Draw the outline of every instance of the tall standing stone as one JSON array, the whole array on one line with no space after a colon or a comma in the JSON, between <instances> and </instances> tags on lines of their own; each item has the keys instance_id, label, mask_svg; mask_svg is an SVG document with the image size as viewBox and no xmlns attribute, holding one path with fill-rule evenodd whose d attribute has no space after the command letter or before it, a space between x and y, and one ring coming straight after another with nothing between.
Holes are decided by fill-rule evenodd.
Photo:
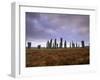
<instances>
[{"instance_id":1,"label":"tall standing stone","mask_svg":"<svg viewBox=\"0 0 100 80\"><path fill-rule=\"evenodd\" d=\"M31 48L31 42L26 43L28 44L28 48Z\"/></svg>"},{"instance_id":2,"label":"tall standing stone","mask_svg":"<svg viewBox=\"0 0 100 80\"><path fill-rule=\"evenodd\" d=\"M63 44L63 38L60 38L60 48L62 48Z\"/></svg>"},{"instance_id":3,"label":"tall standing stone","mask_svg":"<svg viewBox=\"0 0 100 80\"><path fill-rule=\"evenodd\" d=\"M55 38L54 43L54 48L57 48L57 40Z\"/></svg>"},{"instance_id":4,"label":"tall standing stone","mask_svg":"<svg viewBox=\"0 0 100 80\"><path fill-rule=\"evenodd\" d=\"M76 41L76 43L76 49L78 46Z\"/></svg>"},{"instance_id":5,"label":"tall standing stone","mask_svg":"<svg viewBox=\"0 0 100 80\"><path fill-rule=\"evenodd\" d=\"M72 42L72 48L75 48L75 45L73 41Z\"/></svg>"},{"instance_id":6,"label":"tall standing stone","mask_svg":"<svg viewBox=\"0 0 100 80\"><path fill-rule=\"evenodd\" d=\"M47 43L46 47L49 48L50 48L50 44L48 40Z\"/></svg>"},{"instance_id":7,"label":"tall standing stone","mask_svg":"<svg viewBox=\"0 0 100 80\"><path fill-rule=\"evenodd\" d=\"M82 48L86 47L85 46L84 41L81 41Z\"/></svg>"},{"instance_id":8,"label":"tall standing stone","mask_svg":"<svg viewBox=\"0 0 100 80\"><path fill-rule=\"evenodd\" d=\"M52 47L52 38L50 41L50 45L49 45L51 49Z\"/></svg>"},{"instance_id":9,"label":"tall standing stone","mask_svg":"<svg viewBox=\"0 0 100 80\"><path fill-rule=\"evenodd\" d=\"M72 46L71 45L71 41L70 44L70 49Z\"/></svg>"},{"instance_id":10,"label":"tall standing stone","mask_svg":"<svg viewBox=\"0 0 100 80\"><path fill-rule=\"evenodd\" d=\"M41 47L41 45L38 45L37 48L40 49Z\"/></svg>"},{"instance_id":11,"label":"tall standing stone","mask_svg":"<svg viewBox=\"0 0 100 80\"><path fill-rule=\"evenodd\" d=\"M67 47L66 40L65 40L64 44L64 48L66 48Z\"/></svg>"}]
</instances>

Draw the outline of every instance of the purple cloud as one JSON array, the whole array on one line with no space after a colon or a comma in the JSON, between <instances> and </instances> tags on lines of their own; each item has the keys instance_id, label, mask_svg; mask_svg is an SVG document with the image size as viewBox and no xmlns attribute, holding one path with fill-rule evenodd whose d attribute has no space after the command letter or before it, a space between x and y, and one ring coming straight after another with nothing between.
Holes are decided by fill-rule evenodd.
<instances>
[{"instance_id":1,"label":"purple cloud","mask_svg":"<svg viewBox=\"0 0 100 80\"><path fill-rule=\"evenodd\" d=\"M87 42L89 42L89 15L84 15L68 14L62 14L46 13L40 13L26 12L26 41L43 40L50 40L51 38L53 39L55 38L60 39L58 38L63 37L65 40L70 41L79 41L83 40Z\"/></svg>"}]
</instances>

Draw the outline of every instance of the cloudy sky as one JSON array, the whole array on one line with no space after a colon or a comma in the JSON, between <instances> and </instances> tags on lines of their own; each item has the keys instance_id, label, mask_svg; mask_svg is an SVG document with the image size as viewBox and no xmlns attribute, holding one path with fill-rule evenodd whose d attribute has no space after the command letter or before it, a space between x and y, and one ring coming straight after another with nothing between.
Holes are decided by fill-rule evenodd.
<instances>
[{"instance_id":1,"label":"cloudy sky","mask_svg":"<svg viewBox=\"0 0 100 80\"><path fill-rule=\"evenodd\" d=\"M89 43L89 15L68 14L62 14L46 13L40 13L26 12L26 42L30 41L32 42L32 46L35 47L40 44L43 46L45 46L48 39L49 41L51 38L54 39L56 38L58 41L59 43L59 39L62 37L65 40L69 42L71 41L78 42L82 41L83 40L88 43Z\"/></svg>"}]
</instances>

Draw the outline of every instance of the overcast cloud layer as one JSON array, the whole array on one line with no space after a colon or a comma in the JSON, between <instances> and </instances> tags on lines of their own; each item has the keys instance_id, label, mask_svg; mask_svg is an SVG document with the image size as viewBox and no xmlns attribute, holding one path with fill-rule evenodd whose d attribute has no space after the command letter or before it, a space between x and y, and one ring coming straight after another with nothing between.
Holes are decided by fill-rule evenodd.
<instances>
[{"instance_id":1,"label":"overcast cloud layer","mask_svg":"<svg viewBox=\"0 0 100 80\"><path fill-rule=\"evenodd\" d=\"M83 15L67 14L61 14L45 13L38 13L26 12L26 39L27 43L29 41L35 42L33 43L38 43L40 42L44 44L45 43L46 43L45 41L52 39L50 38L55 39L56 37L58 41L61 37L65 40L69 42L72 41L80 42L81 40L85 40L84 41L89 43L89 15Z\"/></svg>"}]
</instances>

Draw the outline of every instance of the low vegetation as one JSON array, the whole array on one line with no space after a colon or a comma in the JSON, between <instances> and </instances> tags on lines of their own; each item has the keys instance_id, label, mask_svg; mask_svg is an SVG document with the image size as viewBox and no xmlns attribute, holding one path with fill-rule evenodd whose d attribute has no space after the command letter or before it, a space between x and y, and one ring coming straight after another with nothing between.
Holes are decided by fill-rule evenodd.
<instances>
[{"instance_id":1,"label":"low vegetation","mask_svg":"<svg viewBox=\"0 0 100 80\"><path fill-rule=\"evenodd\" d=\"M43 66L51 66L66 65L76 65L89 64L89 59L90 61L89 56L89 48L63 48L59 49L61 48L55 49L49 49L43 48L39 49L31 48L26 48L26 67L30 67Z\"/></svg>"}]
</instances>

